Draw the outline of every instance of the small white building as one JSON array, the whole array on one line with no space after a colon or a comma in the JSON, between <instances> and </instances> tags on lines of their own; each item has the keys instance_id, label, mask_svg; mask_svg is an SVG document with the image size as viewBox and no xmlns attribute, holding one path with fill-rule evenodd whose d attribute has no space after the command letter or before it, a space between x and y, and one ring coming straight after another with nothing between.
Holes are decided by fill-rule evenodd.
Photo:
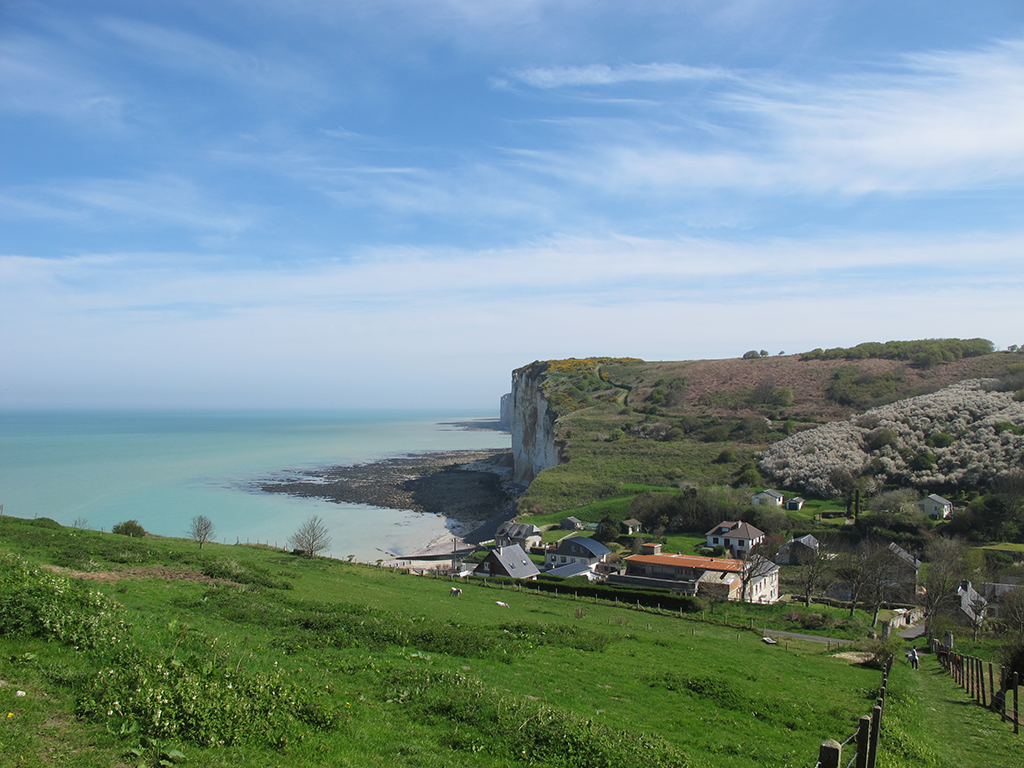
<instances>
[{"instance_id":1,"label":"small white building","mask_svg":"<svg viewBox=\"0 0 1024 768\"><path fill-rule=\"evenodd\" d=\"M920 511L932 519L947 519L951 517L953 510L953 503L936 494L931 494L928 497L917 502L916 505Z\"/></svg>"},{"instance_id":2,"label":"small white building","mask_svg":"<svg viewBox=\"0 0 1024 768\"><path fill-rule=\"evenodd\" d=\"M772 489L765 489L765 490L753 496L751 500L751 505L782 506L784 499L783 495Z\"/></svg>"}]
</instances>

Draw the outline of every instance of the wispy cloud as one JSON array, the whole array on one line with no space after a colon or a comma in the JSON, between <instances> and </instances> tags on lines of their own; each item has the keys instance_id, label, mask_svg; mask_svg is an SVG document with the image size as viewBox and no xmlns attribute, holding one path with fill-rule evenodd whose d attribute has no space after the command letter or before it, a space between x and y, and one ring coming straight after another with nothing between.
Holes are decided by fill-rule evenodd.
<instances>
[{"instance_id":1,"label":"wispy cloud","mask_svg":"<svg viewBox=\"0 0 1024 768\"><path fill-rule=\"evenodd\" d=\"M98 127L107 130L121 128L126 103L123 96L96 74L90 61L63 46L28 35L5 38L0 55L0 79L5 84L0 90L0 111L40 113L61 118L82 127Z\"/></svg>"},{"instance_id":2,"label":"wispy cloud","mask_svg":"<svg viewBox=\"0 0 1024 768\"><path fill-rule=\"evenodd\" d=\"M735 74L700 106L686 101L661 113L656 120L628 121L599 118L575 121L576 134L587 140L560 151L541 150L535 154L534 169L605 190L679 189L733 189L742 194L837 192L856 195L879 191L893 193L994 188L1020 184L1024 171L1024 41L1014 40L975 51L908 56L881 70L812 81L755 73ZM588 67L536 76L536 82L550 88L575 83L627 83L630 68ZM698 126L703 141L694 143L691 129ZM666 103L674 99L670 91L665 92Z\"/></svg>"},{"instance_id":3,"label":"wispy cloud","mask_svg":"<svg viewBox=\"0 0 1024 768\"><path fill-rule=\"evenodd\" d=\"M0 195L0 210L9 218L29 218L74 221L88 224L93 227L110 225L119 228L138 222L171 224L195 231L233 234L243 231L252 225L255 215L252 207L215 201L192 181L170 174L161 174L139 179L73 179L60 184L55 183L9 188Z\"/></svg>"},{"instance_id":4,"label":"wispy cloud","mask_svg":"<svg viewBox=\"0 0 1024 768\"><path fill-rule=\"evenodd\" d=\"M511 77L534 88L549 89L575 86L606 85L640 82L672 82L676 81L736 79L736 75L722 68L699 67L676 63L653 63L649 64L631 64L614 67L603 64L595 64L584 66L528 69L511 72Z\"/></svg>"}]
</instances>

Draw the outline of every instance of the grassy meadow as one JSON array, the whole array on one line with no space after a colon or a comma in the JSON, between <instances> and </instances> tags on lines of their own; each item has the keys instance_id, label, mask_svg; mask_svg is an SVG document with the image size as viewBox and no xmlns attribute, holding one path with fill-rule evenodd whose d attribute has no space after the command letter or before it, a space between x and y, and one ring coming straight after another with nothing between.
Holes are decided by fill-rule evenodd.
<instances>
[{"instance_id":1,"label":"grassy meadow","mask_svg":"<svg viewBox=\"0 0 1024 768\"><path fill-rule=\"evenodd\" d=\"M706 620L467 582L462 597L450 597L450 582L332 560L298 558L273 549L148 538L140 540L6 517L0 519L0 689L0 763L7 765L220 765L445 766L465 761L481 766L805 766L812 763L822 739L849 733L868 709L881 673L832 656L819 644L792 642L769 647L736 613L725 627L722 607Z\"/></svg>"}]
</instances>

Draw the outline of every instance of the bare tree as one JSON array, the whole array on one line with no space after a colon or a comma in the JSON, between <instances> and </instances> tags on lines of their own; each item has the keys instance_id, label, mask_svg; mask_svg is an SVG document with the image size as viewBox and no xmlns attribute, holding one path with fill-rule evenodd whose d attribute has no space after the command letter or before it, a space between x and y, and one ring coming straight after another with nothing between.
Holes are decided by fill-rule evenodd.
<instances>
[{"instance_id":1,"label":"bare tree","mask_svg":"<svg viewBox=\"0 0 1024 768\"><path fill-rule=\"evenodd\" d=\"M809 608L813 597L822 592L830 585L835 571L832 554L826 551L826 546L831 544L830 538L823 535L816 549L809 547L801 549L797 558L799 569L798 581L802 586L805 598L805 607Z\"/></svg>"},{"instance_id":2,"label":"bare tree","mask_svg":"<svg viewBox=\"0 0 1024 768\"><path fill-rule=\"evenodd\" d=\"M1024 635L1024 587L1020 586L1004 594L1001 598L999 616L1007 625L1011 629Z\"/></svg>"},{"instance_id":3,"label":"bare tree","mask_svg":"<svg viewBox=\"0 0 1024 768\"><path fill-rule=\"evenodd\" d=\"M774 536L769 536L754 546L749 555L743 571L742 601L748 601L751 587L762 578L767 577L779 570L773 559L778 547L780 537Z\"/></svg>"},{"instance_id":4,"label":"bare tree","mask_svg":"<svg viewBox=\"0 0 1024 768\"><path fill-rule=\"evenodd\" d=\"M197 542L202 550L205 543L212 539L214 531L214 526L211 520L204 515L197 515L192 518L188 532L188 537Z\"/></svg>"},{"instance_id":5,"label":"bare tree","mask_svg":"<svg viewBox=\"0 0 1024 768\"><path fill-rule=\"evenodd\" d=\"M859 543L856 548L841 555L837 567L837 575L848 588L850 605L850 616L853 616L858 602L864 602L865 608L873 612L872 626L876 625L879 612L883 603L893 598L894 592L899 590L897 556L884 544L878 541L864 540Z\"/></svg>"},{"instance_id":6,"label":"bare tree","mask_svg":"<svg viewBox=\"0 0 1024 768\"><path fill-rule=\"evenodd\" d=\"M308 557L314 557L330 548L331 540L328 530L323 520L318 516L310 516L289 539L293 549L300 551Z\"/></svg>"},{"instance_id":7,"label":"bare tree","mask_svg":"<svg viewBox=\"0 0 1024 768\"><path fill-rule=\"evenodd\" d=\"M940 539L932 540L925 548L924 555L929 564L922 603L928 617L932 617L949 603L959 599L954 592L964 578L968 570L967 547L962 539Z\"/></svg>"}]
</instances>

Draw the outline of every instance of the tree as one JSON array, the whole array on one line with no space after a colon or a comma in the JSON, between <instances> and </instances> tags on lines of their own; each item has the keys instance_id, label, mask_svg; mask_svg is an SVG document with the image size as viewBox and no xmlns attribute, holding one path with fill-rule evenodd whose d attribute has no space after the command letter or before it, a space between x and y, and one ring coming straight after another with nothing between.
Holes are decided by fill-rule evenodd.
<instances>
[{"instance_id":1,"label":"tree","mask_svg":"<svg viewBox=\"0 0 1024 768\"><path fill-rule=\"evenodd\" d=\"M831 554L825 550L828 539L822 535L819 540L818 549L808 548L801 549L798 556L799 575L798 580L803 589L805 600L805 607L809 608L813 597L822 592L829 586L834 570Z\"/></svg>"},{"instance_id":2,"label":"tree","mask_svg":"<svg viewBox=\"0 0 1024 768\"><path fill-rule=\"evenodd\" d=\"M852 550L842 554L837 562L837 575L848 588L850 599L850 616L853 617L857 602L864 602L865 608L873 612L872 627L876 624L882 604L893 597L893 590L898 587L893 578L897 557L883 542L870 540L863 540Z\"/></svg>"},{"instance_id":3,"label":"tree","mask_svg":"<svg viewBox=\"0 0 1024 768\"><path fill-rule=\"evenodd\" d=\"M202 550L205 543L212 539L214 531L214 526L211 520L204 515L197 515L192 518L187 534L191 539L197 542Z\"/></svg>"},{"instance_id":4,"label":"tree","mask_svg":"<svg viewBox=\"0 0 1024 768\"><path fill-rule=\"evenodd\" d=\"M778 570L778 566L773 562L773 557L778 548L779 537L767 537L753 547L749 555L743 573L742 600L747 601L749 597L749 590L755 581L767 576Z\"/></svg>"},{"instance_id":5,"label":"tree","mask_svg":"<svg viewBox=\"0 0 1024 768\"><path fill-rule=\"evenodd\" d=\"M146 532L142 526L135 520L129 520L115 524L112 528L112 532L115 534L125 535L131 537L141 538L146 536Z\"/></svg>"},{"instance_id":6,"label":"tree","mask_svg":"<svg viewBox=\"0 0 1024 768\"><path fill-rule=\"evenodd\" d=\"M605 516L599 523L593 535L594 540L604 543L613 541L618 537L620 528L619 523L613 518L609 516Z\"/></svg>"},{"instance_id":7,"label":"tree","mask_svg":"<svg viewBox=\"0 0 1024 768\"><path fill-rule=\"evenodd\" d=\"M967 546L962 539L939 539L929 542L924 551L924 557L928 564L927 577L924 584L925 592L922 601L927 616L931 618L949 603L959 599L954 592L968 571Z\"/></svg>"},{"instance_id":8,"label":"tree","mask_svg":"<svg viewBox=\"0 0 1024 768\"><path fill-rule=\"evenodd\" d=\"M329 549L331 542L328 530L322 518L314 515L307 519L288 540L294 549L309 557L315 557L322 552Z\"/></svg>"},{"instance_id":9,"label":"tree","mask_svg":"<svg viewBox=\"0 0 1024 768\"><path fill-rule=\"evenodd\" d=\"M1019 586L1004 594L1000 602L1000 617L1010 629L1019 633L1024 637L1024 587Z\"/></svg>"}]
</instances>

